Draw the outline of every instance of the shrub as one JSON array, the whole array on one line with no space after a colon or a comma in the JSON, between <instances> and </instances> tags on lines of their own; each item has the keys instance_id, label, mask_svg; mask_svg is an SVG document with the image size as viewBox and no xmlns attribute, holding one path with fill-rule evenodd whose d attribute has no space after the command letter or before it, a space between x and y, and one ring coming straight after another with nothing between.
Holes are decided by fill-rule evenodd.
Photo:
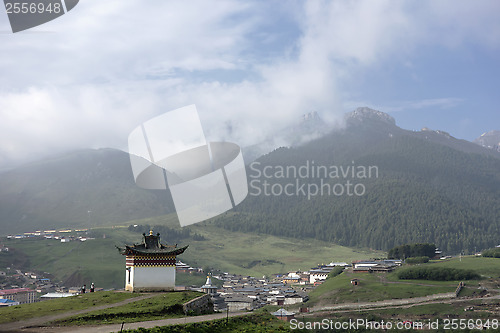
<instances>
[{"instance_id":1,"label":"shrub","mask_svg":"<svg viewBox=\"0 0 500 333\"><path fill-rule=\"evenodd\" d=\"M491 248L493 249L489 249L482 252L482 256L485 257L487 257L500 258L500 248Z\"/></svg>"},{"instance_id":2,"label":"shrub","mask_svg":"<svg viewBox=\"0 0 500 333\"><path fill-rule=\"evenodd\" d=\"M427 256L422 256L418 257L414 257L408 258L404 261L408 264L415 264L426 263L429 261L429 257Z\"/></svg>"},{"instance_id":3,"label":"shrub","mask_svg":"<svg viewBox=\"0 0 500 333\"><path fill-rule=\"evenodd\" d=\"M340 274L344 271L344 267L340 266L336 266L338 267L334 267L330 273L329 273L327 278L332 278Z\"/></svg>"},{"instance_id":4,"label":"shrub","mask_svg":"<svg viewBox=\"0 0 500 333\"><path fill-rule=\"evenodd\" d=\"M472 270L468 270L453 268L442 267L420 266L411 267L400 269L397 273L398 279L419 279L424 280L447 281L464 280L479 279L480 277L476 272Z\"/></svg>"},{"instance_id":5,"label":"shrub","mask_svg":"<svg viewBox=\"0 0 500 333\"><path fill-rule=\"evenodd\" d=\"M404 259L410 257L416 257L423 256L432 257L435 255L435 251L436 247L435 244L423 243L417 243L413 244L409 244L403 245L390 249L388 253L388 259Z\"/></svg>"}]
</instances>

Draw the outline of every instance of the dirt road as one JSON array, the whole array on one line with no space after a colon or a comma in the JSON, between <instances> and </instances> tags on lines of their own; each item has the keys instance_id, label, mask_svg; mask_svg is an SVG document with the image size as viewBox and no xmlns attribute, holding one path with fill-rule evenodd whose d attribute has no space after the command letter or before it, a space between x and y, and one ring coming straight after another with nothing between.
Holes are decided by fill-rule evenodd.
<instances>
[{"instance_id":1,"label":"dirt road","mask_svg":"<svg viewBox=\"0 0 500 333\"><path fill-rule=\"evenodd\" d=\"M455 297L455 292L451 292L449 293L444 293L431 295L423 297L419 297L400 299L395 299L373 302L351 303L344 303L331 306L312 307L310 311L312 312L325 311L337 310L344 309L353 309L364 308L379 307L411 304L427 302L432 300L439 299L450 299Z\"/></svg>"},{"instance_id":2,"label":"dirt road","mask_svg":"<svg viewBox=\"0 0 500 333\"><path fill-rule=\"evenodd\" d=\"M464 302L472 300L483 300L500 299L500 294L484 297L479 297L471 299L469 298L455 298L455 292L450 293L446 293L431 295L425 297L421 297L402 299L395 299L375 302L357 303L345 303L332 306L328 306L312 307L309 313L305 314L305 316L315 316L322 312L348 312L353 310L362 309L368 310L386 308L405 308L417 305L437 303L451 303Z\"/></svg>"},{"instance_id":3,"label":"dirt road","mask_svg":"<svg viewBox=\"0 0 500 333\"><path fill-rule=\"evenodd\" d=\"M144 328L152 328L158 326L162 326L200 322L224 318L226 317L226 313L216 313L214 314L167 319L124 324L123 329L136 329L141 327ZM122 325L120 324L114 324L112 325L105 325L93 326L77 327L73 326L67 327L37 327L18 330L15 332L36 333L62 333L66 332L83 333L97 333L120 332ZM249 314L252 312L234 312L229 314L229 317L239 316Z\"/></svg>"},{"instance_id":4,"label":"dirt road","mask_svg":"<svg viewBox=\"0 0 500 333\"><path fill-rule=\"evenodd\" d=\"M80 333L99 333L118 332L123 328L121 324L90 326L80 327L76 326L62 327L40 327L46 322L101 309L118 306L150 297L158 294L146 295L113 304L96 307L89 309L69 312L62 314L31 319L23 322L19 322L0 325L0 332L53 333L73 332ZM351 303L338 304L331 306L323 306L311 308L309 313L303 315L308 316L316 316L323 312L340 312L359 309L370 309L399 307L403 308L421 304L428 304L438 302L462 302L469 299L455 298L455 293L451 292L420 297L401 299L394 299L375 302ZM167 319L124 324L123 329L152 328L152 327L199 322L225 318L226 313L217 313L206 315ZM236 312L234 313L229 313L229 317L246 315L252 312ZM494 296L475 298L476 299L500 299L500 293Z\"/></svg>"}]
</instances>

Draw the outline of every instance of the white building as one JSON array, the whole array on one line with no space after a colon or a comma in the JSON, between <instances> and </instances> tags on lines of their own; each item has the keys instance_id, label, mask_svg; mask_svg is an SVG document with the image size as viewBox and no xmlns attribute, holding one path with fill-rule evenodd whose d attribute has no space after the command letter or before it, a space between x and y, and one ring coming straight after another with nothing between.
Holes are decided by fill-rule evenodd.
<instances>
[{"instance_id":1,"label":"white building","mask_svg":"<svg viewBox=\"0 0 500 333\"><path fill-rule=\"evenodd\" d=\"M327 265L327 266L334 267L339 267L337 266L345 267L349 266L349 264L345 262L332 262Z\"/></svg>"},{"instance_id":2,"label":"white building","mask_svg":"<svg viewBox=\"0 0 500 333\"><path fill-rule=\"evenodd\" d=\"M47 293L47 294L40 296L40 298L45 300L50 299L57 299L67 297L75 296L77 294L75 293Z\"/></svg>"},{"instance_id":3,"label":"white building","mask_svg":"<svg viewBox=\"0 0 500 333\"><path fill-rule=\"evenodd\" d=\"M310 275L310 283L313 284L316 282L326 280L330 271L320 270L311 270Z\"/></svg>"},{"instance_id":4,"label":"white building","mask_svg":"<svg viewBox=\"0 0 500 333\"><path fill-rule=\"evenodd\" d=\"M160 243L160 234L154 235L151 230L149 235L143 234L143 243L138 245L136 244L119 249L121 253L126 256L126 266L125 289L128 291L169 291L175 289L176 263L176 256L182 254L188 246L180 248L170 245L164 245Z\"/></svg>"}]
</instances>

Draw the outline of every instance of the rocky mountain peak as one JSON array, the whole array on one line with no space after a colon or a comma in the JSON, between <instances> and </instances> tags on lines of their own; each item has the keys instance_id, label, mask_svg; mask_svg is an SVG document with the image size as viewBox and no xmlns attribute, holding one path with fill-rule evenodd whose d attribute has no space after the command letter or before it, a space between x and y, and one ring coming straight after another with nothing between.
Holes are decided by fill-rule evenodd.
<instances>
[{"instance_id":1,"label":"rocky mountain peak","mask_svg":"<svg viewBox=\"0 0 500 333\"><path fill-rule=\"evenodd\" d=\"M433 130L427 127L423 127L421 130L421 132L431 132L442 135L448 138L452 138L452 137L448 132L440 130Z\"/></svg>"},{"instance_id":2,"label":"rocky mountain peak","mask_svg":"<svg viewBox=\"0 0 500 333\"><path fill-rule=\"evenodd\" d=\"M346 120L354 120L358 121L373 120L382 121L386 123L391 125L395 125L396 123L394 118L386 113L379 111L366 107L359 107L351 112L346 114Z\"/></svg>"},{"instance_id":3,"label":"rocky mountain peak","mask_svg":"<svg viewBox=\"0 0 500 333\"><path fill-rule=\"evenodd\" d=\"M492 149L496 150L500 152L500 131L496 130L493 130L488 132L484 133L479 137L473 141L473 142L486 148Z\"/></svg>"}]
</instances>

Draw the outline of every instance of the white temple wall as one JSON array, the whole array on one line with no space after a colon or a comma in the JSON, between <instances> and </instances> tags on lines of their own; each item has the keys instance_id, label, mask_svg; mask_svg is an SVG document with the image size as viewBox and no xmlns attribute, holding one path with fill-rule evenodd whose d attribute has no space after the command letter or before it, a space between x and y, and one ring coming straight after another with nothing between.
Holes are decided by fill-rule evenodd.
<instances>
[{"instance_id":1,"label":"white temple wall","mask_svg":"<svg viewBox=\"0 0 500 333\"><path fill-rule=\"evenodd\" d=\"M166 291L175 289L175 278L176 270L175 266L162 267L160 266L153 267L149 266L134 266L129 268L131 270L126 272L126 290L139 292L140 291ZM129 273L130 275L130 281L129 278Z\"/></svg>"}]
</instances>

